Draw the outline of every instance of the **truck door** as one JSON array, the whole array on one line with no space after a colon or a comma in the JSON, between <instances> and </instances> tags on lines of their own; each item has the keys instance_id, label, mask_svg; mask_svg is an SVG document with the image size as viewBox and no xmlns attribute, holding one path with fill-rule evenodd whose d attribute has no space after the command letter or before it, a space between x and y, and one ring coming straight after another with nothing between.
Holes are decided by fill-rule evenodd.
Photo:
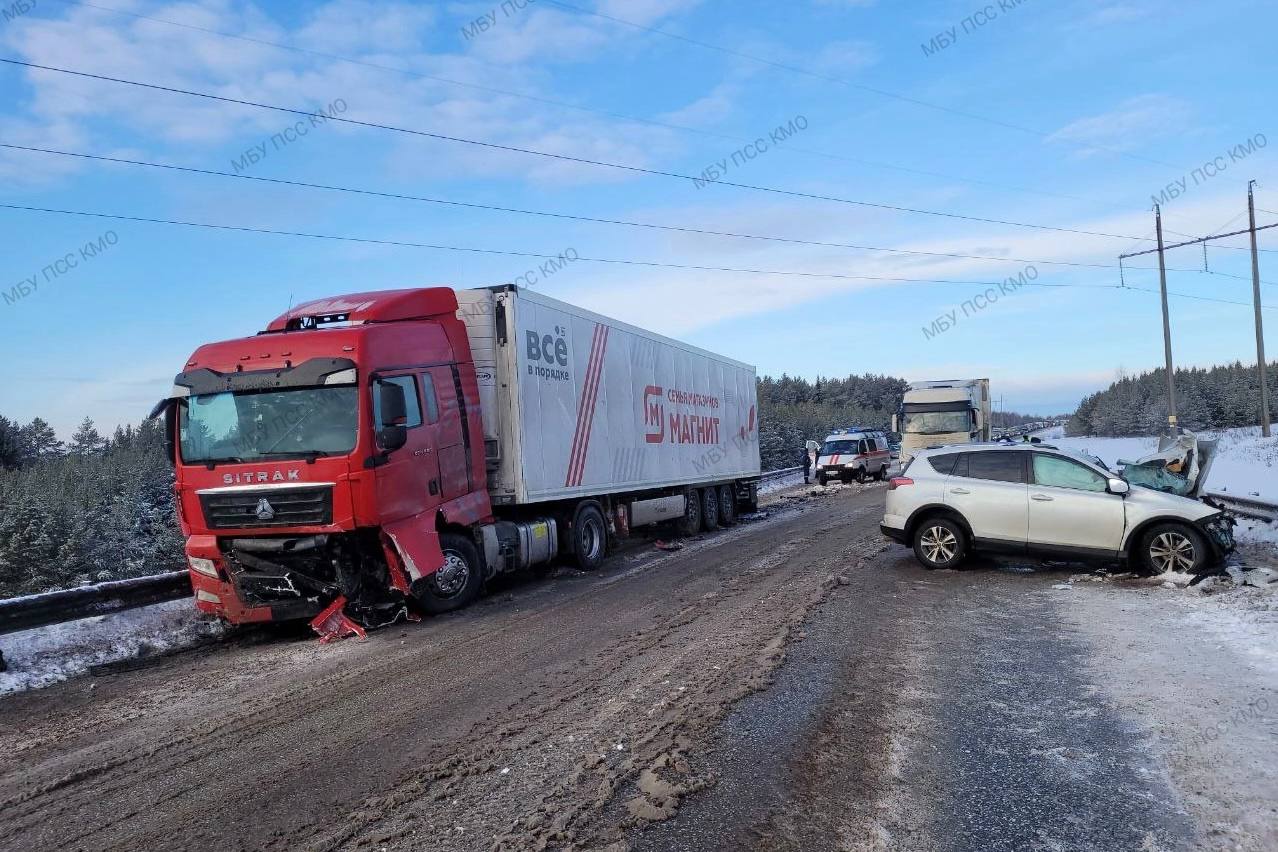
<instances>
[{"instance_id":1,"label":"truck door","mask_svg":"<svg viewBox=\"0 0 1278 852\"><path fill-rule=\"evenodd\" d=\"M407 442L376 469L376 489L381 522L386 523L419 515L439 504L439 466L430 427L423 421L423 410L416 377L411 373L383 373L372 383L374 428L381 428L379 384L392 383L404 388L407 416Z\"/></svg>"},{"instance_id":2,"label":"truck door","mask_svg":"<svg viewBox=\"0 0 1278 852\"><path fill-rule=\"evenodd\" d=\"M443 501L447 501L469 494L472 489L469 473L469 457L462 415L462 401L459 397L452 366L441 366L427 369L422 376L428 417L436 444Z\"/></svg>"}]
</instances>

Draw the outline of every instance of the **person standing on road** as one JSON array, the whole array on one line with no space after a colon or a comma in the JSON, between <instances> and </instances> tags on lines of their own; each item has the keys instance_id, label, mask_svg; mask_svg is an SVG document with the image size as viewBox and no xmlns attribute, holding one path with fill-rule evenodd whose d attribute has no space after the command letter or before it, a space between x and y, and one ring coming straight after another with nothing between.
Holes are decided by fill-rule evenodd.
<instances>
[{"instance_id":1,"label":"person standing on road","mask_svg":"<svg viewBox=\"0 0 1278 852\"><path fill-rule=\"evenodd\" d=\"M812 461L810 453L805 443L802 449L802 462L804 470L804 483L809 484Z\"/></svg>"}]
</instances>

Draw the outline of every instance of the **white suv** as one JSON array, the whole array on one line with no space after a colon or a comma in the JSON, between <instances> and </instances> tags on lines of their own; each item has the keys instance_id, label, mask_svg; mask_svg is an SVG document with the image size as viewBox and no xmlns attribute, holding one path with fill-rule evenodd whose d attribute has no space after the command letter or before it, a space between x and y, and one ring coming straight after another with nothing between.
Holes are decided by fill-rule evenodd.
<instances>
[{"instance_id":1,"label":"white suv","mask_svg":"<svg viewBox=\"0 0 1278 852\"><path fill-rule=\"evenodd\" d=\"M1231 520L1218 510L1199 501L1139 486L1133 487L1091 459L1044 445L1013 445L987 444L922 450L899 476L890 480L881 532L912 548L925 568L954 568L972 551L1032 554L1070 558L1118 560L1150 573L1174 572L1199 573L1234 549Z\"/></svg>"}]
</instances>

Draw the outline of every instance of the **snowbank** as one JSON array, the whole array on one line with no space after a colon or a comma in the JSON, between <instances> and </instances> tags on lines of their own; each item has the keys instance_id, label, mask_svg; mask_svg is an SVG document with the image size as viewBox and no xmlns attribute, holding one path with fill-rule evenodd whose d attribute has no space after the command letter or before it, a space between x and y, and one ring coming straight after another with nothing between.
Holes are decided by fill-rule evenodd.
<instances>
[{"instance_id":1,"label":"snowbank","mask_svg":"<svg viewBox=\"0 0 1278 852\"><path fill-rule=\"evenodd\" d=\"M183 599L104 616L99 616L0 636L0 645L9 669L0 674L0 694L43 687L87 671L90 666L190 647L223 635L224 625L198 612L190 599Z\"/></svg>"}]
</instances>

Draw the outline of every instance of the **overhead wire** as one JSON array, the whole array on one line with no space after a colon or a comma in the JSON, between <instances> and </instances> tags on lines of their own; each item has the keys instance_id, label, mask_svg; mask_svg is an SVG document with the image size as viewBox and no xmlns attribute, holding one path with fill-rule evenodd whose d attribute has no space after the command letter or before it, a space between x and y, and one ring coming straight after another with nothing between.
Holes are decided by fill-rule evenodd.
<instances>
[{"instance_id":1,"label":"overhead wire","mask_svg":"<svg viewBox=\"0 0 1278 852\"><path fill-rule=\"evenodd\" d=\"M203 229L409 248L550 260L561 260L561 256L534 252L425 243L412 241L349 236L170 219L5 203L0 203L0 209ZM624 258L605 258L577 256L571 261L614 265L791 277L930 285L971 286L995 287L1007 282L853 275L841 273L762 269L677 263ZM1056 289L1144 289L1097 283L1054 283L1018 280L1017 286L1031 286ZM1169 292L1176 297L1251 307L1250 303L1238 302L1175 292ZM1268 310L1278 310L1274 307L1262 306Z\"/></svg>"}]
</instances>

